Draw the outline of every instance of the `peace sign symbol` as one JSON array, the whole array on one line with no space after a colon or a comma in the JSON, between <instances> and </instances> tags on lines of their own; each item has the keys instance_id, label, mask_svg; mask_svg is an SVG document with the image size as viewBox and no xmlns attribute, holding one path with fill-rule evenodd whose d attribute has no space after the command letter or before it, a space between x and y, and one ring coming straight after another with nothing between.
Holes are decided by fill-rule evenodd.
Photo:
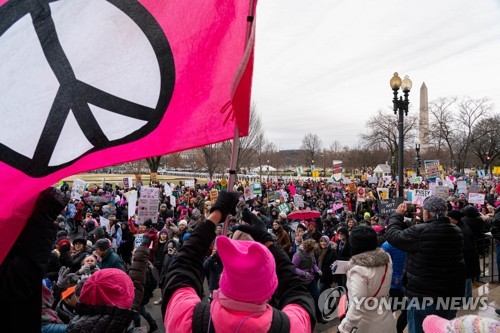
<instances>
[{"instance_id":1,"label":"peace sign symbol","mask_svg":"<svg viewBox=\"0 0 500 333\"><path fill-rule=\"evenodd\" d=\"M175 80L175 70L172 52L166 36L156 20L141 4L133 0L12 0L0 7L0 97L0 117L4 123L0 132L0 160L32 177L41 177L63 168L89 153L137 140L152 132L158 126L166 111L172 96Z\"/></svg>"}]
</instances>

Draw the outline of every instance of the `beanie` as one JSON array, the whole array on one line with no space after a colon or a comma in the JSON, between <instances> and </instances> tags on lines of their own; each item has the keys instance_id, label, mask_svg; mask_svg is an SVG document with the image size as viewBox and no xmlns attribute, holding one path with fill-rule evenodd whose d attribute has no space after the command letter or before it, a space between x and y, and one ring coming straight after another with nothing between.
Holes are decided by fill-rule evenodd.
<instances>
[{"instance_id":1,"label":"beanie","mask_svg":"<svg viewBox=\"0 0 500 333\"><path fill-rule=\"evenodd\" d=\"M164 229L160 230L159 235L164 234L168 235L168 233L167 229L163 228Z\"/></svg>"},{"instance_id":2,"label":"beanie","mask_svg":"<svg viewBox=\"0 0 500 333\"><path fill-rule=\"evenodd\" d=\"M111 245L108 239L104 238L96 241L95 246L97 248L102 251L108 250L109 249Z\"/></svg>"},{"instance_id":3,"label":"beanie","mask_svg":"<svg viewBox=\"0 0 500 333\"><path fill-rule=\"evenodd\" d=\"M473 206L470 205L465 207L462 210L465 217L470 218L474 218L480 216L480 214L477 208Z\"/></svg>"},{"instance_id":4,"label":"beanie","mask_svg":"<svg viewBox=\"0 0 500 333\"><path fill-rule=\"evenodd\" d=\"M183 226L181 225L186 226L188 225L186 220L182 219L184 220L179 221L178 226Z\"/></svg>"},{"instance_id":5,"label":"beanie","mask_svg":"<svg viewBox=\"0 0 500 333\"><path fill-rule=\"evenodd\" d=\"M115 306L124 309L130 309L134 298L134 286L132 280L126 273L119 269L113 268L108 268L97 271L88 278L83 285L79 299L79 302L89 305L98 306L104 305L107 306Z\"/></svg>"},{"instance_id":6,"label":"beanie","mask_svg":"<svg viewBox=\"0 0 500 333\"><path fill-rule=\"evenodd\" d=\"M378 245L377 239L377 235L375 231L372 227L364 226L357 226L352 229L349 236L349 241L352 248L352 255L354 255L369 251L375 250Z\"/></svg>"},{"instance_id":7,"label":"beanie","mask_svg":"<svg viewBox=\"0 0 500 333\"><path fill-rule=\"evenodd\" d=\"M447 205L446 201L442 198L437 196L430 196L425 199L424 198L423 204L422 206L424 210L426 210L430 212L439 213L445 213L447 210Z\"/></svg>"},{"instance_id":8,"label":"beanie","mask_svg":"<svg viewBox=\"0 0 500 333\"><path fill-rule=\"evenodd\" d=\"M461 218L465 216L464 213L459 210L450 210L447 215L451 218L457 221L461 221Z\"/></svg>"},{"instance_id":9,"label":"beanie","mask_svg":"<svg viewBox=\"0 0 500 333\"><path fill-rule=\"evenodd\" d=\"M60 240L57 246L58 250L61 251L61 248L62 250L63 246L66 246L68 250L69 249L71 245L70 241L68 239L64 239Z\"/></svg>"},{"instance_id":10,"label":"beanie","mask_svg":"<svg viewBox=\"0 0 500 333\"><path fill-rule=\"evenodd\" d=\"M368 218L368 220L371 216L369 212L365 212L363 216L365 220L366 219Z\"/></svg>"},{"instance_id":11,"label":"beanie","mask_svg":"<svg viewBox=\"0 0 500 333\"><path fill-rule=\"evenodd\" d=\"M278 281L276 273L276 264L273 256L267 247L261 244L253 241L233 240L223 236L219 236L216 240L216 246L224 268L222 274L220 281L220 290L226 296L235 300L244 302L261 304L268 300L273 294L278 285Z\"/></svg>"}]
</instances>

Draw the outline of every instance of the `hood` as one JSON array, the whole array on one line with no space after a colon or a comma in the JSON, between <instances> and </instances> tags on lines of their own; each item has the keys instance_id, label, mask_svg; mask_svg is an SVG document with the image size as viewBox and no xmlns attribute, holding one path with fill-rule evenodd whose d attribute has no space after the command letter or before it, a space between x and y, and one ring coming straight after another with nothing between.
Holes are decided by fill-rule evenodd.
<instances>
[{"instance_id":1,"label":"hood","mask_svg":"<svg viewBox=\"0 0 500 333\"><path fill-rule=\"evenodd\" d=\"M373 251L364 252L357 255L352 256L347 269L349 269L355 266L372 267L376 267L383 266L390 263L390 256L383 250L379 248Z\"/></svg>"},{"instance_id":2,"label":"hood","mask_svg":"<svg viewBox=\"0 0 500 333\"><path fill-rule=\"evenodd\" d=\"M180 243L177 241L173 239L169 240L168 240L166 245L165 246L165 252L167 248L169 243L173 243L175 249L178 250L179 250L180 246Z\"/></svg>"}]
</instances>

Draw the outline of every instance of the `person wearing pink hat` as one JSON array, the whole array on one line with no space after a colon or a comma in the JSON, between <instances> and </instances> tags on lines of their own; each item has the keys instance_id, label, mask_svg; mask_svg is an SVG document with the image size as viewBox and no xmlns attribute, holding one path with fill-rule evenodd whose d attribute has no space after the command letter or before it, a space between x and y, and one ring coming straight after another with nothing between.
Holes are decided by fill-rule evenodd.
<instances>
[{"instance_id":1,"label":"person wearing pink hat","mask_svg":"<svg viewBox=\"0 0 500 333\"><path fill-rule=\"evenodd\" d=\"M226 219L227 215L236 215L236 207L239 201L239 193L222 191L214 205L208 218L204 223L200 223L178 252L178 256L166 278L166 285L164 289L162 309L166 332L288 332L312 332L315 324L314 303L303 283L296 274L288 256L278 245L274 244L272 236L268 233L265 223L247 209L243 213L243 220L251 225L240 225L239 230L250 234L255 241L232 240L224 236L216 237L216 247L224 267L220 281L220 288L214 291L212 303L202 302L204 277L203 260L216 236L215 231L216 225Z\"/></svg>"},{"instance_id":2,"label":"person wearing pink hat","mask_svg":"<svg viewBox=\"0 0 500 333\"><path fill-rule=\"evenodd\" d=\"M496 333L500 332L500 321L485 317L474 315L466 315L450 320L445 319L436 315L428 315L423 322L423 328L425 333L467 333L471 332L478 333Z\"/></svg>"}]
</instances>

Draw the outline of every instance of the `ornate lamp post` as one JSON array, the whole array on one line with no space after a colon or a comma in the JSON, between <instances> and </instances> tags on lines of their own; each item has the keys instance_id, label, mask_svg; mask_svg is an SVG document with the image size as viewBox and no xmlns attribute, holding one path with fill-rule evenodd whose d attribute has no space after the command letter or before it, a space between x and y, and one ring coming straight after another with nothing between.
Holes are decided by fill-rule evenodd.
<instances>
[{"instance_id":1,"label":"ornate lamp post","mask_svg":"<svg viewBox=\"0 0 500 333\"><path fill-rule=\"evenodd\" d=\"M394 113L399 116L398 121L398 130L399 134L398 149L398 177L399 197L404 197L404 176L403 172L404 160L404 137L403 139L404 132L403 128L404 120L404 115L407 115L409 102L408 96L412 86L412 82L407 75L402 81L397 72L396 72L389 82L394 94L393 105ZM398 96L398 92L401 87L404 96Z\"/></svg>"},{"instance_id":2,"label":"ornate lamp post","mask_svg":"<svg viewBox=\"0 0 500 333\"><path fill-rule=\"evenodd\" d=\"M416 171L417 177L420 177L421 155L420 157L420 141L417 139L415 142L416 160Z\"/></svg>"}]
</instances>

